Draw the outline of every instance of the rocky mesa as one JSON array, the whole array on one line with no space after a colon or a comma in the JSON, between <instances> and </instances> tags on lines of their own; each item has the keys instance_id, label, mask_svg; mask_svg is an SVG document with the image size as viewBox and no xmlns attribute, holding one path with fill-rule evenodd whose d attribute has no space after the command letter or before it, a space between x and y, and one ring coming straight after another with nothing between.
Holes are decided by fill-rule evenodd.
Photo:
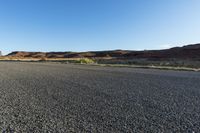
<instances>
[{"instance_id":1,"label":"rocky mesa","mask_svg":"<svg viewBox=\"0 0 200 133\"><path fill-rule=\"evenodd\" d=\"M174 47L169 49L157 50L151 50L137 51L123 50L103 51L99 51L79 52L34 52L16 51L11 53L6 56L8 57L27 58L103 58L108 57L113 58L117 58L124 59L122 58L129 59L138 59L142 58L155 59L189 59L200 60L200 42L199 44L185 45L187 46L179 47Z\"/></svg>"}]
</instances>

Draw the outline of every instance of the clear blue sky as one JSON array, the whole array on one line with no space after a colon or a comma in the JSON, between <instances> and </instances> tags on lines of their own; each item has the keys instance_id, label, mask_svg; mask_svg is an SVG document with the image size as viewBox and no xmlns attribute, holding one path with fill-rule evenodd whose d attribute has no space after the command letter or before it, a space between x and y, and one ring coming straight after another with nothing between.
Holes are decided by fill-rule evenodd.
<instances>
[{"instance_id":1,"label":"clear blue sky","mask_svg":"<svg viewBox=\"0 0 200 133\"><path fill-rule=\"evenodd\" d=\"M187 44L200 42L200 0L0 0L0 50L7 53L14 50L33 51L81 51L100 50L123 49L135 50L144 49L156 49L165 48L173 46L179 46Z\"/></svg>"}]
</instances>

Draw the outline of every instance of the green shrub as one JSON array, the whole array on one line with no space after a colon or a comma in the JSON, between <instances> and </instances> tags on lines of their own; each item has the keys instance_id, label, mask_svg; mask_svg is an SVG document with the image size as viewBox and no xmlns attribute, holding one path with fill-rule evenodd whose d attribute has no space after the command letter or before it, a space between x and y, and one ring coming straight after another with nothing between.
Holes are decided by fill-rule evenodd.
<instances>
[{"instance_id":1,"label":"green shrub","mask_svg":"<svg viewBox=\"0 0 200 133\"><path fill-rule=\"evenodd\" d=\"M88 64L94 64L96 62L94 60L87 58L82 58L76 61L78 62L75 63Z\"/></svg>"}]
</instances>

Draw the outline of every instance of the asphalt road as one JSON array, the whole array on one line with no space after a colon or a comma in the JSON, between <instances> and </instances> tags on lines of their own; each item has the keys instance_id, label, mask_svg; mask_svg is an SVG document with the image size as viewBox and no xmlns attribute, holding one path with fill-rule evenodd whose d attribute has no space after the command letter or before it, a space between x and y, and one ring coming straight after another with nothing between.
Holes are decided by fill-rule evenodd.
<instances>
[{"instance_id":1,"label":"asphalt road","mask_svg":"<svg viewBox=\"0 0 200 133\"><path fill-rule=\"evenodd\" d=\"M9 62L0 62L0 132L60 132L111 132L132 132L143 133L141 132L157 133L161 132L166 133L176 132L200 133L200 73L196 72L170 71L163 70L141 69L127 68L105 67L63 64L45 63L31 63Z\"/></svg>"}]
</instances>

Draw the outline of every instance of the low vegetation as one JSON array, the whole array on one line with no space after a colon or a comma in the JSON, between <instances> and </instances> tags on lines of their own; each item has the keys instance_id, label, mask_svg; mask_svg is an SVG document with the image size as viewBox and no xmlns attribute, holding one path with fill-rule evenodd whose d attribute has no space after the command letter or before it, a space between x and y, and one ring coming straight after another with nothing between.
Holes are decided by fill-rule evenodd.
<instances>
[{"instance_id":1,"label":"low vegetation","mask_svg":"<svg viewBox=\"0 0 200 133\"><path fill-rule=\"evenodd\" d=\"M83 64L88 64L105 66L109 66L126 67L132 67L147 68L166 69L181 70L185 70L200 71L200 60L189 60L171 59L159 60L153 59L155 60L149 59L129 59L111 58L48 58L44 57L40 58L25 58L7 57L0 57L0 61L12 61L39 62L57 62L64 63Z\"/></svg>"},{"instance_id":2,"label":"low vegetation","mask_svg":"<svg viewBox=\"0 0 200 133\"><path fill-rule=\"evenodd\" d=\"M86 58L81 58L77 60L76 63L87 64L94 64L96 62L92 59Z\"/></svg>"},{"instance_id":3,"label":"low vegetation","mask_svg":"<svg viewBox=\"0 0 200 133\"><path fill-rule=\"evenodd\" d=\"M85 58L47 58L43 57L39 59L38 60L38 61L43 62L57 62L66 63L70 63L85 64L94 64L97 62L93 59Z\"/></svg>"},{"instance_id":4,"label":"low vegetation","mask_svg":"<svg viewBox=\"0 0 200 133\"><path fill-rule=\"evenodd\" d=\"M149 59L108 59L110 60L102 59L98 59L97 62L99 64L112 64L127 65L131 65L148 66L157 66L174 67L181 67L196 68L200 68L200 61L198 60L188 60L184 59L186 60L180 59L167 59L159 60L153 59L155 60Z\"/></svg>"}]
</instances>

